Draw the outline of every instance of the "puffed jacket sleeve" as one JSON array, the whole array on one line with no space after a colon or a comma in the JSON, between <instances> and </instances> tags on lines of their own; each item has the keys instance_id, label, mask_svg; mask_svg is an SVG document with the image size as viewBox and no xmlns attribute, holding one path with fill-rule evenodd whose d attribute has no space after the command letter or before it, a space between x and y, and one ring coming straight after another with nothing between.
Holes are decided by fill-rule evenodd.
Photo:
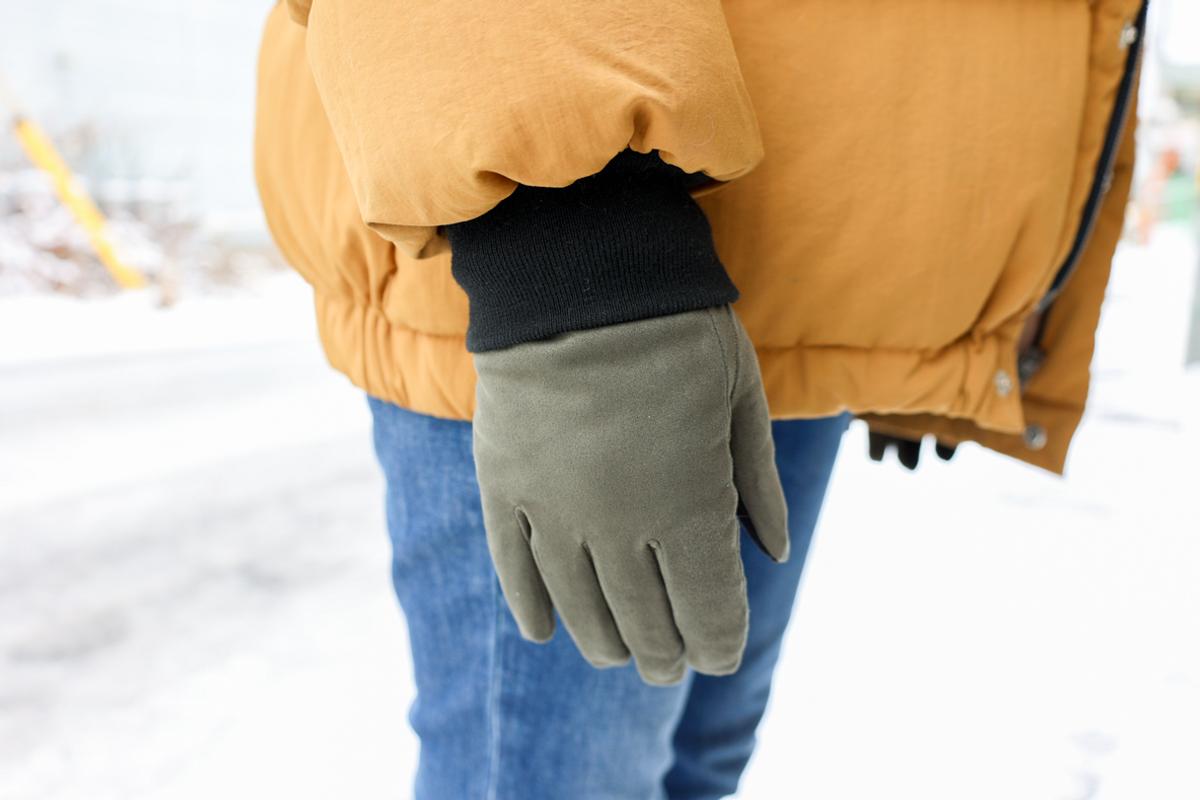
<instances>
[{"instance_id":1,"label":"puffed jacket sleeve","mask_svg":"<svg viewBox=\"0 0 1200 800\"><path fill-rule=\"evenodd\" d=\"M307 25L305 52L365 223L412 255L418 257L439 226L479 217L508 197L518 185L560 188L599 171L617 154L628 148L645 154L655 149L664 161L688 173L701 173L716 181L729 181L751 170L762 157L762 141L719 0L610 0L441 0L427 3L398 0L287 0L292 18Z\"/></svg>"}]
</instances>

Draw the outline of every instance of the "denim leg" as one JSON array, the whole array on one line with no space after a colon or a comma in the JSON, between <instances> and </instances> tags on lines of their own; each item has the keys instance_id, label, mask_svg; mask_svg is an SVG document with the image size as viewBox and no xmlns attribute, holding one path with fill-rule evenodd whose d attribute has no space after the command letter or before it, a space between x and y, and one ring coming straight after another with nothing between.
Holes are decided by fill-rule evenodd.
<instances>
[{"instance_id":1,"label":"denim leg","mask_svg":"<svg viewBox=\"0 0 1200 800\"><path fill-rule=\"evenodd\" d=\"M777 461L788 505L792 556L784 565L773 564L743 533L742 550L751 610L749 638L740 670L728 677L694 676L682 718L674 736L675 761L664 783L670 800L713 800L733 794L755 744L755 732L766 707L773 673L794 603L805 560L848 416L844 415L816 420L775 421L773 427Z\"/></svg>"},{"instance_id":2,"label":"denim leg","mask_svg":"<svg viewBox=\"0 0 1200 800\"><path fill-rule=\"evenodd\" d=\"M500 592L487 548L472 457L470 424L422 416L372 398L376 452L387 480L387 521L393 545L393 578L398 599L407 619L417 693L408 718L421 743L415 796L419 800L657 800L664 797L663 779L673 760L672 738L687 696L687 684L664 688L645 685L632 666L600 671L586 664L561 626L550 644L538 645L523 641Z\"/></svg>"}]
</instances>

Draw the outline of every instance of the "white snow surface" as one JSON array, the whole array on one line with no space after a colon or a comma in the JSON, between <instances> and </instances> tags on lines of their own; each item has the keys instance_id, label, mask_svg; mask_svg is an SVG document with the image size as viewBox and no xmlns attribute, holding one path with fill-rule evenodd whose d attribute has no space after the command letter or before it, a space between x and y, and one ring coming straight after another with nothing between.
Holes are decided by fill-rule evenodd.
<instances>
[{"instance_id":1,"label":"white snow surface","mask_svg":"<svg viewBox=\"0 0 1200 800\"><path fill-rule=\"evenodd\" d=\"M404 720L413 692L402 620L391 594L381 492L363 396L323 364L306 289L291 275L268 279L245 291L186 298L174 309L158 309L150 292L87 300L30 295L0 299L0 798L8 799L399 798L408 796L418 747ZM1200 371L1182 365L1197 264L1193 233L1165 227L1148 247L1122 246L1103 321L1091 404L1064 481L970 446L947 465L927 458L916 475L865 458L865 430L856 424L845 441L755 756L739 797L758 799L1189 800L1200 798L1200 626Z\"/></svg>"}]
</instances>

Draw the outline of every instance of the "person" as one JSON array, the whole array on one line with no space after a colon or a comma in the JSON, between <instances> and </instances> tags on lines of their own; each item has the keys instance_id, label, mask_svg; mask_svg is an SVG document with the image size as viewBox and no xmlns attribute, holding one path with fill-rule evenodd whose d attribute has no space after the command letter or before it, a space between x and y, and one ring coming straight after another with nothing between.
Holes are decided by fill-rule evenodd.
<instances>
[{"instance_id":1,"label":"person","mask_svg":"<svg viewBox=\"0 0 1200 800\"><path fill-rule=\"evenodd\" d=\"M408 623L417 693L409 718L422 743L414 794L419 798L713 798L733 794L751 752L826 485L850 414L868 420L875 457L892 445L914 467L923 436L937 437L943 457L968 440L1059 473L1086 399L1093 336L1129 189L1138 59L1146 11L1142 0L1026 4L820 0L785 4L547 0L449 0L426 4L287 0L269 14L260 57L255 167L267 221L284 256L313 286L320 334L330 362L370 396L376 452L385 474L394 586Z\"/></svg>"}]
</instances>

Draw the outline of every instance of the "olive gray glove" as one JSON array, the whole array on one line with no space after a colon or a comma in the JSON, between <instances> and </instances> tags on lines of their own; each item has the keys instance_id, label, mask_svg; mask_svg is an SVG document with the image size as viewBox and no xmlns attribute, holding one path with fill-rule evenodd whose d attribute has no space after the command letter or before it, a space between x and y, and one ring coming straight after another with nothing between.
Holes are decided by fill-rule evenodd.
<instances>
[{"instance_id":1,"label":"olive gray glove","mask_svg":"<svg viewBox=\"0 0 1200 800\"><path fill-rule=\"evenodd\" d=\"M787 558L789 547L785 502L774 459L774 444L758 364L751 342L731 308L723 306L573 332L474 355L478 379L473 445L489 547L507 600L524 637L543 642L553 635L555 608L583 655L596 667L623 664L632 655L644 680L664 685L682 680L686 665L707 674L728 674L738 669L748 632L748 606L739 545L739 511L762 549L777 562Z\"/></svg>"}]
</instances>

